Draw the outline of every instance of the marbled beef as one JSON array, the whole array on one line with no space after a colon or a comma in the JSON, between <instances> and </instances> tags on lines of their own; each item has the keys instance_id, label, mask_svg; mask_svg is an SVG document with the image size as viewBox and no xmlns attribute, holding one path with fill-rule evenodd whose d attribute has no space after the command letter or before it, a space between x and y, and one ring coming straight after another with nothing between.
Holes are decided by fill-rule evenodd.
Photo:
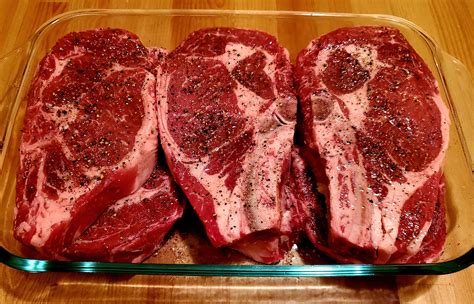
<instances>
[{"instance_id":1,"label":"marbled beef","mask_svg":"<svg viewBox=\"0 0 474 304\"><path fill-rule=\"evenodd\" d=\"M436 80L427 66L398 30L384 27L356 27L340 29L314 40L298 55L295 76L301 103L304 138L304 154L310 163L319 185L319 190L325 195L326 213L322 223L312 223L314 229L309 229L310 237L318 248L325 246L327 253L343 262L383 263L390 262L428 262L438 257L441 252L446 233L443 202L444 188L442 164L448 146L449 120L448 110L441 100Z\"/></svg>"},{"instance_id":2,"label":"marbled beef","mask_svg":"<svg viewBox=\"0 0 474 304\"><path fill-rule=\"evenodd\" d=\"M69 245L112 204L140 188L150 175L155 165L158 140L155 94L156 81L153 72L155 60L135 35L124 30L112 29L100 29L68 34L56 43L49 54L41 61L30 88L20 149L20 162L17 179L16 215L14 225L14 236L26 245L34 247L50 259L62 258L62 250Z\"/></svg>"},{"instance_id":3,"label":"marbled beef","mask_svg":"<svg viewBox=\"0 0 474 304\"><path fill-rule=\"evenodd\" d=\"M205 226L208 237L214 246L229 246L240 251L258 261L272 263L281 259L285 250L291 245L289 238L291 230L287 205L283 193L283 180L288 172L295 125L296 101L292 83L292 70L286 50L280 46L275 38L261 31L224 28L214 28L195 31L171 53L158 76L157 90L160 137L171 171Z\"/></svg>"}]
</instances>

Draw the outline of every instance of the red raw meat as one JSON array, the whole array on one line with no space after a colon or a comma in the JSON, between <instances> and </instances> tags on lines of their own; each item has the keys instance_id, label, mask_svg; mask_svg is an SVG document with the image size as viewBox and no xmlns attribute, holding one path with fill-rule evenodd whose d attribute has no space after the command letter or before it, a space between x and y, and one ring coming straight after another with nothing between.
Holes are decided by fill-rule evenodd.
<instances>
[{"instance_id":1,"label":"red raw meat","mask_svg":"<svg viewBox=\"0 0 474 304\"><path fill-rule=\"evenodd\" d=\"M155 94L156 81L153 72L155 59L141 43L136 35L123 30L106 29L71 33L59 40L48 55L41 62L30 88L20 149L20 164L17 176L16 212L14 226L14 236L24 244L35 248L49 258L60 259L62 250L69 245L96 220L98 216L116 201L136 191L147 179L155 166L158 140Z\"/></svg>"},{"instance_id":2,"label":"red raw meat","mask_svg":"<svg viewBox=\"0 0 474 304\"><path fill-rule=\"evenodd\" d=\"M183 214L183 206L179 199L174 182L170 174L163 165L157 165L150 177L140 189L132 194L118 201L104 212L95 223L86 230L67 250L67 255L70 259L115 262L129 262L140 263L159 248L166 234L172 226Z\"/></svg>"},{"instance_id":3,"label":"red raw meat","mask_svg":"<svg viewBox=\"0 0 474 304\"><path fill-rule=\"evenodd\" d=\"M281 259L286 249L292 245L289 237L292 233L284 192L283 182L288 172L295 125L296 103L292 81L292 71L287 51L279 45L275 38L265 33L253 30L223 28L202 29L193 33L170 54L158 77L157 90L160 136L170 169L203 223L211 243L215 246L229 246L260 262L273 263Z\"/></svg>"},{"instance_id":4,"label":"red raw meat","mask_svg":"<svg viewBox=\"0 0 474 304\"><path fill-rule=\"evenodd\" d=\"M324 234L320 235L319 223L313 223L308 235L318 248L326 247L326 253L342 262L386 263L391 262L430 262L440 255L446 233L443 202L444 188L442 173L442 164L447 149L450 124L448 110L441 99L436 81L427 66L398 30L384 27L356 27L340 29L314 40L298 55L295 72L295 77L301 102L302 120L305 148L304 154L309 162L325 199L326 219L321 225L326 226ZM435 242L430 234L437 234Z\"/></svg>"}]
</instances>

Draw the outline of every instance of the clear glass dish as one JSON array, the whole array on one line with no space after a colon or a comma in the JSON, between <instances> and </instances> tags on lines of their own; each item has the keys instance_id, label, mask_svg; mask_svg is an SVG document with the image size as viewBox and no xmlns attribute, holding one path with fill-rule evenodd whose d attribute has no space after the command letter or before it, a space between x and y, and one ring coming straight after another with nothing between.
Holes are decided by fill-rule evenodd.
<instances>
[{"instance_id":1,"label":"clear glass dish","mask_svg":"<svg viewBox=\"0 0 474 304\"><path fill-rule=\"evenodd\" d=\"M472 158L474 139L474 131L464 135L463 130L471 129L470 110L462 107L473 103L472 82L464 66L454 58L445 53L417 26L403 19L394 16L300 12L189 10L81 10L60 15L46 22L26 44L0 58L0 252L0 262L14 268L30 272L74 272L183 275L195 276L361 276L407 274L444 274L462 270L474 262L473 239L474 223L474 182ZM69 32L101 27L119 27L135 32L147 46L158 46L172 49L192 31L205 27L227 26L260 29L276 36L284 47L288 48L292 60L315 37L340 27L359 25L380 25L398 28L429 65L439 83L442 96L451 111L452 127L450 131L450 143L445 164L447 216L447 239L444 252L438 263L417 265L345 265L335 264L321 256L309 245L304 243L294 250L278 265L258 265L232 251L211 248L198 221L191 215L175 227L165 245L153 256L142 264L83 262L61 262L36 259L34 252L25 248L13 238L12 228L15 199L15 178L18 160L19 139L26 105L25 96L38 63L59 38Z\"/></svg>"}]
</instances>

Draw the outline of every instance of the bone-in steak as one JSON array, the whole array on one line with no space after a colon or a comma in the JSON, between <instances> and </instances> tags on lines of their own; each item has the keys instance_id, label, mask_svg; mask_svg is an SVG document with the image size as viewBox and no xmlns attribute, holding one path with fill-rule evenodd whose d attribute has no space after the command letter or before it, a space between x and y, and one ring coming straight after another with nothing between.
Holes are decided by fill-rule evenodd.
<instances>
[{"instance_id":1,"label":"bone-in steak","mask_svg":"<svg viewBox=\"0 0 474 304\"><path fill-rule=\"evenodd\" d=\"M318 228L318 223L312 223L314 229L310 229L310 238L321 247L324 243L333 257L346 262L384 263L389 262L431 261L440 255L446 234L443 200L444 186L441 167L448 144L449 120L448 111L441 99L435 79L425 63L397 30L383 27L357 27L339 29L312 41L298 56L295 73L301 104L306 155L325 197L327 212L327 227L323 229ZM327 228L326 236L321 236L321 231Z\"/></svg>"},{"instance_id":2,"label":"bone-in steak","mask_svg":"<svg viewBox=\"0 0 474 304\"><path fill-rule=\"evenodd\" d=\"M158 163L150 177L141 188L132 194L118 201L106 210L93 225L88 228L67 250L67 255L70 259L115 262L129 262L140 263L159 248L166 234L172 226L183 214L183 206L179 199L174 181L164 165Z\"/></svg>"},{"instance_id":3,"label":"bone-in steak","mask_svg":"<svg viewBox=\"0 0 474 304\"><path fill-rule=\"evenodd\" d=\"M156 77L150 72L154 67L154 60L135 35L123 30L106 29L72 33L59 40L48 55L42 60L30 88L20 149L20 165L17 176L16 216L14 226L15 237L25 244L34 247L50 258L61 258L61 251L82 233L105 210L114 202L136 191L150 175L156 162L157 141L157 124L155 98Z\"/></svg>"},{"instance_id":4,"label":"bone-in steak","mask_svg":"<svg viewBox=\"0 0 474 304\"><path fill-rule=\"evenodd\" d=\"M160 135L170 169L205 226L207 235L214 246L230 246L261 262L272 263L282 258L283 252L288 245L288 235L291 231L287 208L283 196L282 180L288 170L295 122L296 100L292 85L292 71L287 52L278 43L274 37L260 31L237 29L220 28L199 30L193 33L169 55L162 70L158 75L157 90Z\"/></svg>"}]
</instances>

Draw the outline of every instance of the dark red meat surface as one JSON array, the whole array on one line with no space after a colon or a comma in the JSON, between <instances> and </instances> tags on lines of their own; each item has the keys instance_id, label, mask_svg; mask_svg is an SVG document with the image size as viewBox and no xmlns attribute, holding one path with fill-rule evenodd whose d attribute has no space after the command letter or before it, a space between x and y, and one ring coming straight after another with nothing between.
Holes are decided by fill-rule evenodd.
<instances>
[{"instance_id":1,"label":"dark red meat surface","mask_svg":"<svg viewBox=\"0 0 474 304\"><path fill-rule=\"evenodd\" d=\"M441 99L435 79L425 63L408 43L398 30L381 27L356 27L340 29L314 40L298 56L296 65L295 78L301 100L302 128L304 135L304 152L324 197L326 220L313 222L308 232L313 243L333 257L344 262L384 263L391 262L428 262L437 258L441 252L446 232L444 221L442 162L447 149L449 126L448 110ZM432 241L435 234L438 242ZM321 217L317 212L315 218Z\"/></svg>"},{"instance_id":2,"label":"dark red meat surface","mask_svg":"<svg viewBox=\"0 0 474 304\"><path fill-rule=\"evenodd\" d=\"M292 84L292 71L287 51L280 46L274 37L260 31L226 28L215 28L195 31L171 53L159 76L161 80L156 87L159 107L160 135L170 169L206 228L207 235L214 246L230 246L259 261L271 264L281 259L285 250L292 245L289 236L292 230L288 216L287 203L283 196L283 183L289 168L296 113L296 100Z\"/></svg>"},{"instance_id":3,"label":"dark red meat surface","mask_svg":"<svg viewBox=\"0 0 474 304\"><path fill-rule=\"evenodd\" d=\"M30 88L20 149L20 162L17 178L16 212L13 235L24 244L35 248L49 258L61 258L61 251L70 244L88 227L96 220L99 215L117 200L134 192L146 181L155 166L158 141L155 94L154 60L135 35L127 31L115 29L107 29L71 33L60 39L40 64Z\"/></svg>"},{"instance_id":4,"label":"dark red meat surface","mask_svg":"<svg viewBox=\"0 0 474 304\"><path fill-rule=\"evenodd\" d=\"M155 252L160 246L165 236L177 219L183 215L183 206L176 191L176 186L170 174L163 165L157 165L149 178L141 188L132 194L116 202L103 213L94 224L87 229L67 250L67 255L70 259L115 262L132 262L137 263L141 262Z\"/></svg>"}]
</instances>

